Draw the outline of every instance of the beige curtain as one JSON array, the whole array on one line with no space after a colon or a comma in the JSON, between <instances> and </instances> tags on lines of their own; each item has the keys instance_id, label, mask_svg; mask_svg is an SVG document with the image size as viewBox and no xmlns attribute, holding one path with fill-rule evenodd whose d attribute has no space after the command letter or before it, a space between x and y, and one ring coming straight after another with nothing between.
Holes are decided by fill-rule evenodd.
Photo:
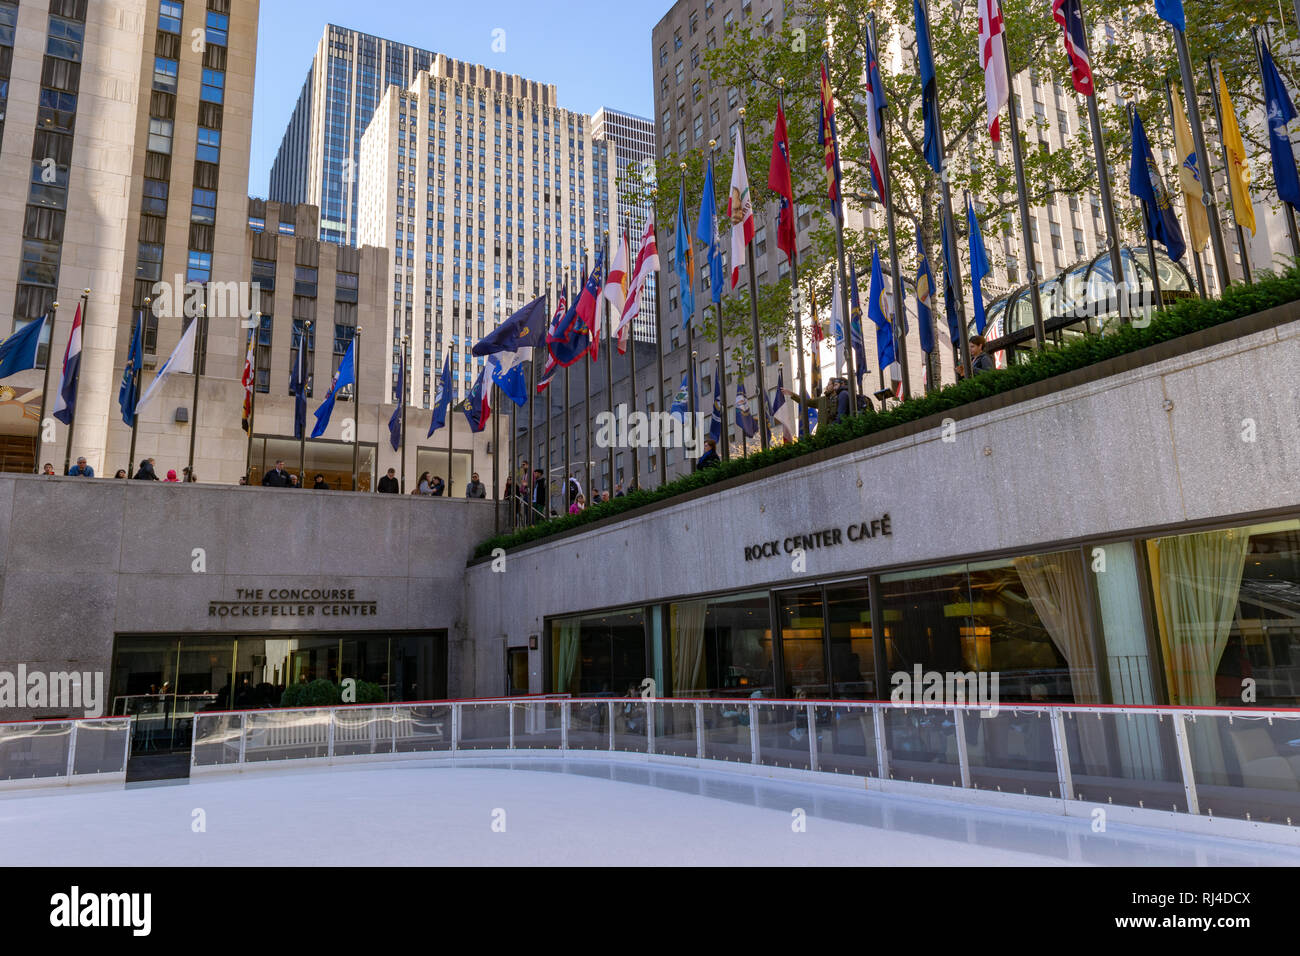
<instances>
[{"instance_id":1,"label":"beige curtain","mask_svg":"<svg viewBox=\"0 0 1300 956\"><path fill-rule=\"evenodd\" d=\"M570 622L558 622L555 626L559 644L556 650L556 673L554 685L554 693L576 693L576 680L580 654L580 622L576 620Z\"/></svg>"},{"instance_id":2,"label":"beige curtain","mask_svg":"<svg viewBox=\"0 0 1300 956\"><path fill-rule=\"evenodd\" d=\"M1100 702L1097 664L1087 626L1085 570L1081 554L1075 550L1057 553L1016 558L1014 563L1032 605L1055 646L1065 659L1069 668L1075 703L1094 704Z\"/></svg>"},{"instance_id":3,"label":"beige curtain","mask_svg":"<svg viewBox=\"0 0 1300 956\"><path fill-rule=\"evenodd\" d=\"M1249 529L1240 528L1155 539L1148 543L1171 701L1174 705L1211 706L1217 703L1215 676L1228 640L1238 604L1240 587L1249 545Z\"/></svg>"},{"instance_id":4,"label":"beige curtain","mask_svg":"<svg viewBox=\"0 0 1300 956\"><path fill-rule=\"evenodd\" d=\"M676 697L690 696L705 690L704 647L704 634L706 614L708 605L706 601L680 602L672 606L671 621L672 694Z\"/></svg>"}]
</instances>

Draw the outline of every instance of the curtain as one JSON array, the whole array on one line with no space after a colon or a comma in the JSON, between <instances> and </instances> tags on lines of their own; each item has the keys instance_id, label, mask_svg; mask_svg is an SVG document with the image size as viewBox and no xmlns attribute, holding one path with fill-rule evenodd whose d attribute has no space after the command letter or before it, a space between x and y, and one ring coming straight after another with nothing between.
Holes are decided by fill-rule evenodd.
<instances>
[{"instance_id":1,"label":"curtain","mask_svg":"<svg viewBox=\"0 0 1300 956\"><path fill-rule=\"evenodd\" d=\"M1148 543L1162 642L1164 646L1171 702L1175 705L1211 706L1217 703L1215 675L1226 646L1236 612L1250 536L1250 529L1240 528L1156 539Z\"/></svg>"},{"instance_id":2,"label":"curtain","mask_svg":"<svg viewBox=\"0 0 1300 956\"><path fill-rule=\"evenodd\" d=\"M580 620L556 622L555 626L558 643L556 650L556 666L555 693L577 694L576 682L580 652L580 637L581 627Z\"/></svg>"},{"instance_id":3,"label":"curtain","mask_svg":"<svg viewBox=\"0 0 1300 956\"><path fill-rule=\"evenodd\" d=\"M705 689L704 648L704 632L708 602L704 601L675 603L671 610L672 694L676 697L683 697Z\"/></svg>"},{"instance_id":4,"label":"curtain","mask_svg":"<svg viewBox=\"0 0 1300 956\"><path fill-rule=\"evenodd\" d=\"M1050 554L1017 558L1013 561L1032 605L1054 644L1068 664L1075 702L1081 704L1100 703L1097 665L1087 625L1085 571L1081 554L1075 550Z\"/></svg>"}]
</instances>

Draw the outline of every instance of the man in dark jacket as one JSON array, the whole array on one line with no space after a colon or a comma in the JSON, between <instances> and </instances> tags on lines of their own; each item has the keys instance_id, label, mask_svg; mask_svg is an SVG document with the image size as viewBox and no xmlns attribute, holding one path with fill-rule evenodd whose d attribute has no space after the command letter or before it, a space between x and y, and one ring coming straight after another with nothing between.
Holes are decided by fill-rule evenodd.
<instances>
[{"instance_id":1,"label":"man in dark jacket","mask_svg":"<svg viewBox=\"0 0 1300 956\"><path fill-rule=\"evenodd\" d=\"M842 390L845 395L845 403L847 407L847 392L841 388L841 380L837 378L832 378L825 383L821 396L816 399L799 396L787 389L784 395L799 404L816 411L818 427L825 425L833 424L837 417L839 405L838 395Z\"/></svg>"},{"instance_id":2,"label":"man in dark jacket","mask_svg":"<svg viewBox=\"0 0 1300 956\"><path fill-rule=\"evenodd\" d=\"M378 493L387 494L400 494L400 483L396 477L395 469L390 468L385 476L381 477L379 480L377 489Z\"/></svg>"},{"instance_id":3,"label":"man in dark jacket","mask_svg":"<svg viewBox=\"0 0 1300 956\"><path fill-rule=\"evenodd\" d=\"M549 507L549 489L544 478L544 472L540 469L534 469L532 484L532 502L535 520L545 520Z\"/></svg>"},{"instance_id":4,"label":"man in dark jacket","mask_svg":"<svg viewBox=\"0 0 1300 956\"><path fill-rule=\"evenodd\" d=\"M701 470L720 464L720 458L716 449L716 443L711 437L704 440L705 452L697 462L697 469Z\"/></svg>"},{"instance_id":5,"label":"man in dark jacket","mask_svg":"<svg viewBox=\"0 0 1300 956\"><path fill-rule=\"evenodd\" d=\"M972 374L977 375L983 372L996 370L996 364L992 356L984 352L985 340L983 336L975 335L968 340L972 366Z\"/></svg>"},{"instance_id":6,"label":"man in dark jacket","mask_svg":"<svg viewBox=\"0 0 1300 956\"><path fill-rule=\"evenodd\" d=\"M263 487L280 488L289 488L291 483L289 476L285 468L285 464L283 460L277 460L274 468L266 473L262 481Z\"/></svg>"},{"instance_id":7,"label":"man in dark jacket","mask_svg":"<svg viewBox=\"0 0 1300 956\"><path fill-rule=\"evenodd\" d=\"M158 481L160 480L157 475L154 468L155 461L152 457L142 460L138 470L134 477L134 480L145 480Z\"/></svg>"},{"instance_id":8,"label":"man in dark jacket","mask_svg":"<svg viewBox=\"0 0 1300 956\"><path fill-rule=\"evenodd\" d=\"M323 474L316 474L312 490L330 490L330 487L324 478Z\"/></svg>"}]
</instances>

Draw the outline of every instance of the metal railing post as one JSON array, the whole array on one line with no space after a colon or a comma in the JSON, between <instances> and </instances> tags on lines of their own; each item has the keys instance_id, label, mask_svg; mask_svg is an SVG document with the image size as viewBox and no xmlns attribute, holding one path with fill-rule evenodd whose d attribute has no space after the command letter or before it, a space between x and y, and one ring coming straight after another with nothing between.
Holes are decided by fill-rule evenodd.
<instances>
[{"instance_id":1,"label":"metal railing post","mask_svg":"<svg viewBox=\"0 0 1300 956\"><path fill-rule=\"evenodd\" d=\"M652 700L646 701L647 711L647 754L654 754L655 750L655 729L656 725L655 716L655 704L659 702Z\"/></svg>"},{"instance_id":2,"label":"metal railing post","mask_svg":"<svg viewBox=\"0 0 1300 956\"><path fill-rule=\"evenodd\" d=\"M966 736L964 730L964 714L962 708L954 706L953 711L961 788L971 789L971 780L968 747Z\"/></svg>"},{"instance_id":3,"label":"metal railing post","mask_svg":"<svg viewBox=\"0 0 1300 956\"><path fill-rule=\"evenodd\" d=\"M134 717L127 717L127 729L123 757L123 772L125 773L129 765L135 721ZM191 752L191 760L193 764L194 749L192 745Z\"/></svg>"},{"instance_id":4,"label":"metal railing post","mask_svg":"<svg viewBox=\"0 0 1300 956\"><path fill-rule=\"evenodd\" d=\"M566 751L569 749L568 740L569 739L570 713L569 701L560 701L561 711L561 750Z\"/></svg>"},{"instance_id":5,"label":"metal railing post","mask_svg":"<svg viewBox=\"0 0 1300 956\"><path fill-rule=\"evenodd\" d=\"M1067 744L1066 743L1062 709L1053 707L1049 712L1051 723L1053 743L1059 787L1062 799L1070 801L1075 799Z\"/></svg>"},{"instance_id":6,"label":"metal railing post","mask_svg":"<svg viewBox=\"0 0 1300 956\"><path fill-rule=\"evenodd\" d=\"M394 704L391 709L391 714L390 718L391 722L391 746L390 753L396 754L396 747L398 734L397 715L398 708Z\"/></svg>"},{"instance_id":7,"label":"metal railing post","mask_svg":"<svg viewBox=\"0 0 1300 956\"><path fill-rule=\"evenodd\" d=\"M462 705L454 702L451 706L451 731L450 752L454 755L458 750L460 731L460 709Z\"/></svg>"},{"instance_id":8,"label":"metal railing post","mask_svg":"<svg viewBox=\"0 0 1300 956\"><path fill-rule=\"evenodd\" d=\"M1199 804L1190 752L1189 740L1185 723L1186 713L1176 712L1171 715L1173 723L1178 759L1182 775L1187 804L1187 813L1194 815L1199 815Z\"/></svg>"},{"instance_id":9,"label":"metal railing post","mask_svg":"<svg viewBox=\"0 0 1300 956\"><path fill-rule=\"evenodd\" d=\"M809 740L810 764L810 769L815 772L819 770L818 751L816 734L815 711L814 705L808 703L806 710L807 731Z\"/></svg>"},{"instance_id":10,"label":"metal railing post","mask_svg":"<svg viewBox=\"0 0 1300 956\"><path fill-rule=\"evenodd\" d=\"M750 741L751 763L757 765L760 761L760 741L757 723L757 704L750 702L748 706Z\"/></svg>"},{"instance_id":11,"label":"metal railing post","mask_svg":"<svg viewBox=\"0 0 1300 956\"><path fill-rule=\"evenodd\" d=\"M239 713L240 729L240 738L238 764L243 766L246 762L246 757L248 733L247 714Z\"/></svg>"},{"instance_id":12,"label":"metal railing post","mask_svg":"<svg viewBox=\"0 0 1300 956\"><path fill-rule=\"evenodd\" d=\"M696 702L693 706L694 720L696 736L697 752L697 759L703 759L705 755L704 748L703 717L703 712L702 703Z\"/></svg>"},{"instance_id":13,"label":"metal railing post","mask_svg":"<svg viewBox=\"0 0 1300 956\"><path fill-rule=\"evenodd\" d=\"M890 775L888 752L885 736L885 724L883 712L883 704L870 704L873 715L873 724L875 732L875 739L878 765L878 774L881 779L888 779Z\"/></svg>"},{"instance_id":14,"label":"metal railing post","mask_svg":"<svg viewBox=\"0 0 1300 956\"><path fill-rule=\"evenodd\" d=\"M607 702L607 721L608 725L609 749L612 753L615 749L615 719L614 704L612 700Z\"/></svg>"},{"instance_id":15,"label":"metal railing post","mask_svg":"<svg viewBox=\"0 0 1300 956\"><path fill-rule=\"evenodd\" d=\"M77 721L70 721L70 730L68 752L66 767L66 776L69 783L71 783L75 761L75 754L78 726Z\"/></svg>"},{"instance_id":16,"label":"metal railing post","mask_svg":"<svg viewBox=\"0 0 1300 956\"><path fill-rule=\"evenodd\" d=\"M336 709L330 707L329 712L329 718L327 726L327 758L332 760L334 756L335 744Z\"/></svg>"},{"instance_id":17,"label":"metal railing post","mask_svg":"<svg viewBox=\"0 0 1300 956\"><path fill-rule=\"evenodd\" d=\"M513 716L514 706L513 702L507 703L508 721L508 749L513 751L515 748L515 740Z\"/></svg>"}]
</instances>

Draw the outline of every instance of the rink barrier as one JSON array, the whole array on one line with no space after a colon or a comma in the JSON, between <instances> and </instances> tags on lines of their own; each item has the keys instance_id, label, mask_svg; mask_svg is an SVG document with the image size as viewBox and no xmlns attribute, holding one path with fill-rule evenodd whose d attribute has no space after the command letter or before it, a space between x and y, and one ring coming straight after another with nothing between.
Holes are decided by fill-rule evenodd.
<instances>
[{"instance_id":1,"label":"rink barrier","mask_svg":"<svg viewBox=\"0 0 1300 956\"><path fill-rule=\"evenodd\" d=\"M193 726L191 776L303 765L327 765L420 758L577 757L715 768L766 776L795 778L1000 807L1031 809L1090 819L1095 830L1117 820L1193 832L1300 844L1300 710L1087 706L983 705L751 699L529 698L196 714Z\"/></svg>"},{"instance_id":2,"label":"rink barrier","mask_svg":"<svg viewBox=\"0 0 1300 956\"><path fill-rule=\"evenodd\" d=\"M130 755L131 733L131 717L103 718L0 723L0 790L88 784L124 784Z\"/></svg>"}]
</instances>

